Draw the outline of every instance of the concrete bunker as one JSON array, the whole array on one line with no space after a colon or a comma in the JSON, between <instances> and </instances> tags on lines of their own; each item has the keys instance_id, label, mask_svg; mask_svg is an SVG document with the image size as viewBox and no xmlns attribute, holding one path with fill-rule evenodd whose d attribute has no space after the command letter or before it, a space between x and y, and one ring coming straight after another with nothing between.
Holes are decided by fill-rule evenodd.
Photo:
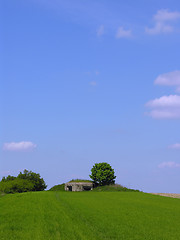
<instances>
[{"instance_id":1,"label":"concrete bunker","mask_svg":"<svg viewBox=\"0 0 180 240\"><path fill-rule=\"evenodd\" d=\"M65 190L68 191L89 191L93 189L93 183L91 182L67 182L69 183L65 183Z\"/></svg>"}]
</instances>

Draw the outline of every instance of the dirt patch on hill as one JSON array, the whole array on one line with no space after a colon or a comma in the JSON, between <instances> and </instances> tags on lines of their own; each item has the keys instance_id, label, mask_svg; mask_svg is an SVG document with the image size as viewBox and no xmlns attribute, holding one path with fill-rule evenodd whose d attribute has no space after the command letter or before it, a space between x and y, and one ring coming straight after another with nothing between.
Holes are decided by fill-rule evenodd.
<instances>
[{"instance_id":1,"label":"dirt patch on hill","mask_svg":"<svg viewBox=\"0 0 180 240\"><path fill-rule=\"evenodd\" d=\"M168 197L176 198L180 198L180 194L166 193L151 193L151 194L163 196Z\"/></svg>"}]
</instances>

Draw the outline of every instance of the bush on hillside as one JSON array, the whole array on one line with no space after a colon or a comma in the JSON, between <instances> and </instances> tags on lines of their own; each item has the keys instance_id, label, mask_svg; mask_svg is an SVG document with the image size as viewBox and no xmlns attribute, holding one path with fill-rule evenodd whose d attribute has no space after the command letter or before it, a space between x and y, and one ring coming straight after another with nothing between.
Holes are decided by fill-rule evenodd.
<instances>
[{"instance_id":1,"label":"bush on hillside","mask_svg":"<svg viewBox=\"0 0 180 240\"><path fill-rule=\"evenodd\" d=\"M3 177L1 181L0 182L0 192L9 193L18 193L32 191L40 191L44 190L47 186L44 181L44 179L40 177L40 175L33 172L32 171L24 170L23 173L21 171L17 177L11 176Z\"/></svg>"},{"instance_id":2,"label":"bush on hillside","mask_svg":"<svg viewBox=\"0 0 180 240\"><path fill-rule=\"evenodd\" d=\"M24 179L13 179L15 180L7 181L1 181L0 184L0 191L6 193L20 193L24 192L33 191L34 186L33 183L28 180Z\"/></svg>"}]
</instances>

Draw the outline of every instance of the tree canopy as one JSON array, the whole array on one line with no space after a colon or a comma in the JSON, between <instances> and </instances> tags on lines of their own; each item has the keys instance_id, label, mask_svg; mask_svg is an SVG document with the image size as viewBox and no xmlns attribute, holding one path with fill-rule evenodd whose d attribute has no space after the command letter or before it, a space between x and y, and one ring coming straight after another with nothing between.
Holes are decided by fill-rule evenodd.
<instances>
[{"instance_id":1,"label":"tree canopy","mask_svg":"<svg viewBox=\"0 0 180 240\"><path fill-rule=\"evenodd\" d=\"M95 183L101 186L105 185L114 184L116 176L113 174L115 173L110 164L106 163L107 162L103 162L101 163L97 163L92 167L91 171L91 175L89 175L90 177L94 182Z\"/></svg>"},{"instance_id":2,"label":"tree canopy","mask_svg":"<svg viewBox=\"0 0 180 240\"><path fill-rule=\"evenodd\" d=\"M19 193L23 192L34 191L43 191L47 186L45 183L44 179L40 177L40 174L35 173L31 171L29 171L25 169L23 172L24 173L20 172L18 176L16 177L8 175L7 177L3 177L1 181L0 182L0 191L7 193L14 193L19 192Z\"/></svg>"}]
</instances>

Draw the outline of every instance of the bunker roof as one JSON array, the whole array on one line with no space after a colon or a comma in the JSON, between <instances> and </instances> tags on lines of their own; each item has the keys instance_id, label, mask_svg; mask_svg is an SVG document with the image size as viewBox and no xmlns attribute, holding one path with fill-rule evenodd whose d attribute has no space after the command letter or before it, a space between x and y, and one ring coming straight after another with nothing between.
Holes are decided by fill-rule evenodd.
<instances>
[{"instance_id":1,"label":"bunker roof","mask_svg":"<svg viewBox=\"0 0 180 240\"><path fill-rule=\"evenodd\" d=\"M88 182L92 183L92 181L91 180L77 179L73 179L70 181L68 182L77 182L75 183L82 182Z\"/></svg>"},{"instance_id":2,"label":"bunker roof","mask_svg":"<svg viewBox=\"0 0 180 240\"><path fill-rule=\"evenodd\" d=\"M71 186L77 185L86 186L93 186L93 182L70 182L72 181L68 182L64 185Z\"/></svg>"}]
</instances>

